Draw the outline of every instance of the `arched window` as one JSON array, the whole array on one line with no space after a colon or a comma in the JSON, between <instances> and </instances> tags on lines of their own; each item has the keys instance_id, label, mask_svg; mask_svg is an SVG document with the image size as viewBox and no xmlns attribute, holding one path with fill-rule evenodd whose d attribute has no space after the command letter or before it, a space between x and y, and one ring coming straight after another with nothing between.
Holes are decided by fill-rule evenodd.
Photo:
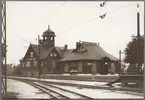
<instances>
[{"instance_id":1,"label":"arched window","mask_svg":"<svg viewBox=\"0 0 145 100\"><path fill-rule=\"evenodd\" d=\"M50 37L50 40L53 40L53 37Z\"/></svg>"}]
</instances>

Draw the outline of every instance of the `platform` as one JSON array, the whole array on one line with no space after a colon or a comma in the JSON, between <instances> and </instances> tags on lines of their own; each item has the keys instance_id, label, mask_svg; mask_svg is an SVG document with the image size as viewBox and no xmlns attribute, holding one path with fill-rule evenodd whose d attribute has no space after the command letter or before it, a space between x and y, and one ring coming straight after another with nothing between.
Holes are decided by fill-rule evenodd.
<instances>
[{"instance_id":1,"label":"platform","mask_svg":"<svg viewBox=\"0 0 145 100\"><path fill-rule=\"evenodd\" d=\"M85 88L89 88L104 89L113 90L126 91L139 92L143 92L143 89L133 88L121 87L120 83L115 84L112 86L111 87L106 85L107 83L108 82L103 82L89 81L83 81L69 80L64 80L50 79L41 79L26 77L18 77L10 76L7 78L14 79L29 81L34 81L43 82L47 82L51 84L66 85L71 86L75 86Z\"/></svg>"}]
</instances>

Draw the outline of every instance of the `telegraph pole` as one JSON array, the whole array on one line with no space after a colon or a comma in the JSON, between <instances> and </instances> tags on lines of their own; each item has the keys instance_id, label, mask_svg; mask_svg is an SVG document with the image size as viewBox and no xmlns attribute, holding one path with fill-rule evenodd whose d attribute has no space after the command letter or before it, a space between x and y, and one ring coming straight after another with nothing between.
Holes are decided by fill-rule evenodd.
<instances>
[{"instance_id":1,"label":"telegraph pole","mask_svg":"<svg viewBox=\"0 0 145 100\"><path fill-rule=\"evenodd\" d=\"M140 16L139 11L137 11L137 40L138 38L137 47L137 62L138 72L139 74L140 61ZM139 9L139 4L137 4L137 10L140 10Z\"/></svg>"},{"instance_id":2,"label":"telegraph pole","mask_svg":"<svg viewBox=\"0 0 145 100\"><path fill-rule=\"evenodd\" d=\"M119 50L119 73L121 73L121 50Z\"/></svg>"},{"instance_id":3,"label":"telegraph pole","mask_svg":"<svg viewBox=\"0 0 145 100\"><path fill-rule=\"evenodd\" d=\"M38 34L38 65L37 63L38 67L38 71L39 75L38 78L40 79L41 72L40 61L40 40L39 42L40 38Z\"/></svg>"},{"instance_id":4,"label":"telegraph pole","mask_svg":"<svg viewBox=\"0 0 145 100\"><path fill-rule=\"evenodd\" d=\"M1 41L0 39L1 44L2 45L0 45L2 49L1 48L2 51L0 57L2 57L1 65L0 68L1 66L0 70L2 75L1 74L0 79L2 83L2 86L1 84L2 87L0 87L2 90L2 95L5 96L7 95L7 78L6 71L7 57L7 50L6 46L7 48L6 37L6 1L0 1L1 11L0 13L1 17L1 22L2 24L0 28L1 32Z\"/></svg>"}]
</instances>

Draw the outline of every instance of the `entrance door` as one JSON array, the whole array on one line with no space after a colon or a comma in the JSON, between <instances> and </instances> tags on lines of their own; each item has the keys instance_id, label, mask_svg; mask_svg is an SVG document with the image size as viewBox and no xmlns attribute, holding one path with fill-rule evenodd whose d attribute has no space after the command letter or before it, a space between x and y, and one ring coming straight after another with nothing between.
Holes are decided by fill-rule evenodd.
<instances>
[{"instance_id":1,"label":"entrance door","mask_svg":"<svg viewBox=\"0 0 145 100\"><path fill-rule=\"evenodd\" d=\"M101 64L100 73L101 74L108 74L109 70L109 65L110 59L108 57L104 57L102 60Z\"/></svg>"}]
</instances>

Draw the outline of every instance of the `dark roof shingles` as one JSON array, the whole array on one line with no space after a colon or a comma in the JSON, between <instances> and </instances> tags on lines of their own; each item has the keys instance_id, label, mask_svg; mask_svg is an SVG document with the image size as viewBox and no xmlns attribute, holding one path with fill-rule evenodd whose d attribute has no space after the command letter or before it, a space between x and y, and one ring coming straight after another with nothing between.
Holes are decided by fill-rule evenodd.
<instances>
[{"instance_id":1,"label":"dark roof shingles","mask_svg":"<svg viewBox=\"0 0 145 100\"><path fill-rule=\"evenodd\" d=\"M40 59L45 59L49 54L51 52L52 48L46 49L44 49L41 45L40 48ZM32 48L33 48L37 55L38 56L39 55L38 52L38 45L31 44Z\"/></svg>"},{"instance_id":2,"label":"dark roof shingles","mask_svg":"<svg viewBox=\"0 0 145 100\"><path fill-rule=\"evenodd\" d=\"M103 58L103 57L107 57L114 61L115 61L119 60L115 57L111 55L105 51L98 45L92 45L86 44L82 44L82 46L88 51L80 52L73 52L69 55L59 61L66 61L81 60L99 60Z\"/></svg>"}]
</instances>

